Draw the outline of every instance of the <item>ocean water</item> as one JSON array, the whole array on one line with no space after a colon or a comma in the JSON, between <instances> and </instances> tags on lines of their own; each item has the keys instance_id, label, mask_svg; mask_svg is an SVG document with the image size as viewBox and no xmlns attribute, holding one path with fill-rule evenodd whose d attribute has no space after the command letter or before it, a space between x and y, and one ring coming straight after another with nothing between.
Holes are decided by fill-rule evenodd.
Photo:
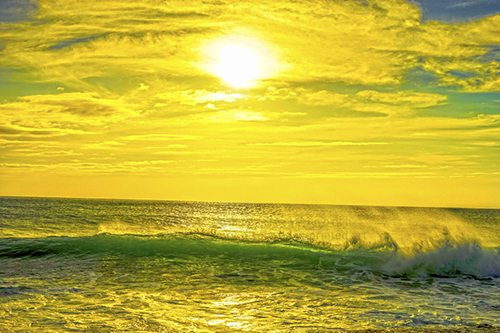
<instances>
[{"instance_id":1,"label":"ocean water","mask_svg":"<svg viewBox=\"0 0 500 333\"><path fill-rule=\"evenodd\" d=\"M312 332L385 330L406 332L421 331L497 332L500 325L500 210L377 207L351 206L228 203L0 197L0 332Z\"/></svg>"}]
</instances>

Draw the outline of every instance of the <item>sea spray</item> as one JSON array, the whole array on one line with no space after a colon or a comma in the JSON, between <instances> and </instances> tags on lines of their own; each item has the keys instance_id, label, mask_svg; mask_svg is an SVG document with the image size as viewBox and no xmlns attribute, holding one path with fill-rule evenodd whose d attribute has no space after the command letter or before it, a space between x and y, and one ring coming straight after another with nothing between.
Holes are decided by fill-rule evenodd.
<instances>
[{"instance_id":1,"label":"sea spray","mask_svg":"<svg viewBox=\"0 0 500 333\"><path fill-rule=\"evenodd\" d=\"M383 266L383 270L391 275L396 275L415 276L423 273L428 275L445 277L456 276L485 277L500 277L500 253L496 250L484 250L480 245L475 242L469 243L454 244L447 242L440 247L428 252L418 253L411 257L397 256Z\"/></svg>"},{"instance_id":2,"label":"sea spray","mask_svg":"<svg viewBox=\"0 0 500 333\"><path fill-rule=\"evenodd\" d=\"M191 213L192 219L183 223L173 223L167 220L157 221L153 224L132 224L115 220L99 224L99 233L122 235L197 234L205 234L223 238L253 241L280 241L291 240L337 250L361 247L366 248L391 248L407 255L434 250L448 242L455 244L474 242L482 245L483 241L475 227L446 209L418 208L367 207L353 206L270 205L256 204L254 209L248 209L246 204L230 204L228 211L221 210L222 203L207 203L203 204L197 204L198 213Z\"/></svg>"}]
</instances>

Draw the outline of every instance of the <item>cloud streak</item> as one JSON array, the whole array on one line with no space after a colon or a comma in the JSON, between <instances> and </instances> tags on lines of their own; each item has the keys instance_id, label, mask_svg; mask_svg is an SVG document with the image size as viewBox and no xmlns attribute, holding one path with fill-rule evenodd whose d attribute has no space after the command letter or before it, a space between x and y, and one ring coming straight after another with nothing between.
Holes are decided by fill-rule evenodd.
<instances>
[{"instance_id":1,"label":"cloud streak","mask_svg":"<svg viewBox=\"0 0 500 333\"><path fill-rule=\"evenodd\" d=\"M279 146L302 147L309 147L330 146L356 146L379 145L386 145L390 143L384 142L350 142L338 141L336 142L282 142L262 143L258 143L248 144L251 146Z\"/></svg>"}]
</instances>

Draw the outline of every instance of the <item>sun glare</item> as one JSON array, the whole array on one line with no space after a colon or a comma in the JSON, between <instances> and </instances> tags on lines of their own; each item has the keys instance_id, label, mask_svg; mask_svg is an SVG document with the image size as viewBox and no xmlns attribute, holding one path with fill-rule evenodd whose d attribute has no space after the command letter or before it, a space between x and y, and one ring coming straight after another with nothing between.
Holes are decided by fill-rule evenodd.
<instances>
[{"instance_id":1,"label":"sun glare","mask_svg":"<svg viewBox=\"0 0 500 333\"><path fill-rule=\"evenodd\" d=\"M220 62L215 67L215 71L220 78L230 85L239 88L243 88L248 86L250 81L254 80L259 76L258 59L257 57L250 49L235 45L230 45L223 48L219 54Z\"/></svg>"},{"instance_id":2,"label":"sun glare","mask_svg":"<svg viewBox=\"0 0 500 333\"><path fill-rule=\"evenodd\" d=\"M244 35L237 34L211 41L203 46L204 60L200 65L203 70L218 78L227 85L239 89L252 87L264 83L263 81L272 77L283 68L277 60L277 49L263 40L255 37L249 37Z\"/></svg>"}]
</instances>

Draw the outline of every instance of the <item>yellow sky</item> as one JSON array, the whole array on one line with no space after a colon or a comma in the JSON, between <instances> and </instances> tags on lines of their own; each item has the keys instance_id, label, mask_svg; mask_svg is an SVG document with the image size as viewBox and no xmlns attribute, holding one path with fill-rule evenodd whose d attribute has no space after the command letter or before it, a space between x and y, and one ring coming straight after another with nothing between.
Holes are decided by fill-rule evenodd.
<instances>
[{"instance_id":1,"label":"yellow sky","mask_svg":"<svg viewBox=\"0 0 500 333\"><path fill-rule=\"evenodd\" d=\"M473 207L500 207L500 15L484 15L473 19L423 20L423 4L399 0L333 1L131 1L39 0L36 5L15 8L26 15L17 20L0 22L0 195L136 198L188 200Z\"/></svg>"}]
</instances>

